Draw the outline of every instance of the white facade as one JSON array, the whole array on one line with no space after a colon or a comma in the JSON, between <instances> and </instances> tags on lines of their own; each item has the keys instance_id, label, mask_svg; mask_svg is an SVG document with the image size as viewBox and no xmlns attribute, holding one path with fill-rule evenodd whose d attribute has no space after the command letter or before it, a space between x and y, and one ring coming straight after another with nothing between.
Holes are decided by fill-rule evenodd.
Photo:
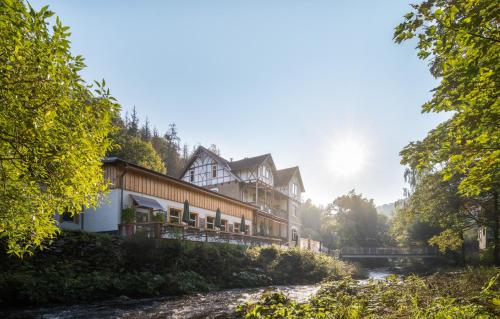
<instances>
[{"instance_id":1,"label":"white facade","mask_svg":"<svg viewBox=\"0 0 500 319\"><path fill-rule=\"evenodd\" d=\"M118 226L121 222L121 189L112 189L109 193L100 206L96 210L92 209L85 210L80 216L78 222L71 221L60 222L60 228L68 230L82 230L90 232L111 232L118 231ZM177 202L140 193L123 190L123 203L124 207L133 207L131 195L135 195L156 200L167 212L167 221L171 209L176 209L182 211L184 203ZM197 223L205 225L207 216L215 217L216 212L194 206L190 206L190 213L196 213L198 219ZM228 225L228 231L231 224L234 230L234 224L239 224L242 218L224 214L222 211L222 219L227 221ZM245 222L249 227L251 234L252 226L252 220L245 219ZM57 216L55 220L60 220Z\"/></svg>"},{"instance_id":2,"label":"white facade","mask_svg":"<svg viewBox=\"0 0 500 319\"><path fill-rule=\"evenodd\" d=\"M181 179L192 184L205 187L207 186L230 182L236 180L235 176L231 172L228 166L212 157L205 152L200 152L196 159L184 174Z\"/></svg>"}]
</instances>

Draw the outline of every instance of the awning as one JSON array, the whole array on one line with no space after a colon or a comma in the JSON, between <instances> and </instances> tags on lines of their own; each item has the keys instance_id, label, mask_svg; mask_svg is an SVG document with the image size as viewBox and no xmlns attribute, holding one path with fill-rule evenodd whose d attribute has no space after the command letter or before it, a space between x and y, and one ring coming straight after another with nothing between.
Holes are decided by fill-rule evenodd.
<instances>
[{"instance_id":1,"label":"awning","mask_svg":"<svg viewBox=\"0 0 500 319\"><path fill-rule=\"evenodd\" d=\"M144 197L130 194L130 195L133 200L139 207L150 208L154 210L157 210L166 211L160 203L154 199Z\"/></svg>"}]
</instances>

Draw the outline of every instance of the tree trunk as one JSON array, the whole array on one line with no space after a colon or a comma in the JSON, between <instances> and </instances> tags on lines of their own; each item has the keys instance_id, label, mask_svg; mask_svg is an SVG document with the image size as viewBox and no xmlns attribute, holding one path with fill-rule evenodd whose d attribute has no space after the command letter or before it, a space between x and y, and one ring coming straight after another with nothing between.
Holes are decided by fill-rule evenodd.
<instances>
[{"instance_id":1,"label":"tree trunk","mask_svg":"<svg viewBox=\"0 0 500 319\"><path fill-rule=\"evenodd\" d=\"M493 253L494 262L496 266L500 266L500 231L499 227L500 227L499 215L500 215L498 207L498 193L496 189L495 189L493 193L494 206L493 209L493 219L494 217L493 224L493 236L494 236L493 240L494 244Z\"/></svg>"},{"instance_id":2,"label":"tree trunk","mask_svg":"<svg viewBox=\"0 0 500 319\"><path fill-rule=\"evenodd\" d=\"M461 239L463 242L461 246L461 250L462 264L464 267L466 264L466 245L464 236L464 232L462 230L460 234Z\"/></svg>"}]
</instances>

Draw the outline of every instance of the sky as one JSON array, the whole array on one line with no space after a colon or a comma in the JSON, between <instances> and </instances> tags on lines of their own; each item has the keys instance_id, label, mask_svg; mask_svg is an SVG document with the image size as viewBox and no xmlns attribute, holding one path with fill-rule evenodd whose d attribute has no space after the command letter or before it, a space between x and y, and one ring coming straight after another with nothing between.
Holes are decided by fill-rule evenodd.
<instances>
[{"instance_id":1,"label":"sky","mask_svg":"<svg viewBox=\"0 0 500 319\"><path fill-rule=\"evenodd\" d=\"M399 151L411 141L423 138L429 130L445 119L444 114L421 114L420 107L431 95L430 91L437 83L428 71L427 62L417 59L414 42L397 45L392 41L393 29L410 9L408 1L399 0L331 1L290 0L216 1L46 1L32 0L31 4L36 8L48 4L64 24L71 27L72 52L84 56L87 67L81 74L88 81L104 79L125 113L135 106L141 120L147 119L161 132L166 132L170 123L176 123L182 141L192 146L217 144L223 157L236 159L271 153L278 169L299 165L306 190L305 197L322 206L353 189L374 200L377 205L393 202L403 196L404 180Z\"/></svg>"}]
</instances>

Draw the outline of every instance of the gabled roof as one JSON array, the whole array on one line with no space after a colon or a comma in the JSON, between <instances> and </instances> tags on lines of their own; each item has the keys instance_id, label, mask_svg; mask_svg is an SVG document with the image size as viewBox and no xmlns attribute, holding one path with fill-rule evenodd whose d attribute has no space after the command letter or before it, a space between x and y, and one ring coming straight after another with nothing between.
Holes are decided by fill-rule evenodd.
<instances>
[{"instance_id":1,"label":"gabled roof","mask_svg":"<svg viewBox=\"0 0 500 319\"><path fill-rule=\"evenodd\" d=\"M305 188L301 177L299 167L297 166L279 170L277 170L272 157L269 153L253 157L246 158L235 161L229 161L200 145L191 157L182 173L179 177L181 179L191 166L200 154L202 152L206 152L220 164L227 167L231 174L238 180L241 180L234 172L254 168L263 164L268 160L273 170L274 182L274 186L282 186L287 185L295 173L297 174L302 192L305 192Z\"/></svg>"},{"instance_id":2,"label":"gabled roof","mask_svg":"<svg viewBox=\"0 0 500 319\"><path fill-rule=\"evenodd\" d=\"M297 166L288 168L285 169L277 170L275 176L274 182L275 186L283 186L288 185L288 184L295 173L297 173L297 174L302 192L305 192L305 188L301 177L299 168L300 167Z\"/></svg>"},{"instance_id":3,"label":"gabled roof","mask_svg":"<svg viewBox=\"0 0 500 319\"><path fill-rule=\"evenodd\" d=\"M202 146L199 146L198 148L193 154L190 158L184 169L178 177L180 179L184 176L187 171L200 154L201 152L205 152L207 153L213 158L221 165L223 166L227 166L230 162L213 152L206 148Z\"/></svg>"},{"instance_id":4,"label":"gabled roof","mask_svg":"<svg viewBox=\"0 0 500 319\"><path fill-rule=\"evenodd\" d=\"M234 171L239 171L241 170L253 168L258 166L262 164L268 159L270 159L273 170L276 170L271 154L265 154L259 156L247 158L240 160L232 162L228 162L230 168Z\"/></svg>"}]
</instances>

